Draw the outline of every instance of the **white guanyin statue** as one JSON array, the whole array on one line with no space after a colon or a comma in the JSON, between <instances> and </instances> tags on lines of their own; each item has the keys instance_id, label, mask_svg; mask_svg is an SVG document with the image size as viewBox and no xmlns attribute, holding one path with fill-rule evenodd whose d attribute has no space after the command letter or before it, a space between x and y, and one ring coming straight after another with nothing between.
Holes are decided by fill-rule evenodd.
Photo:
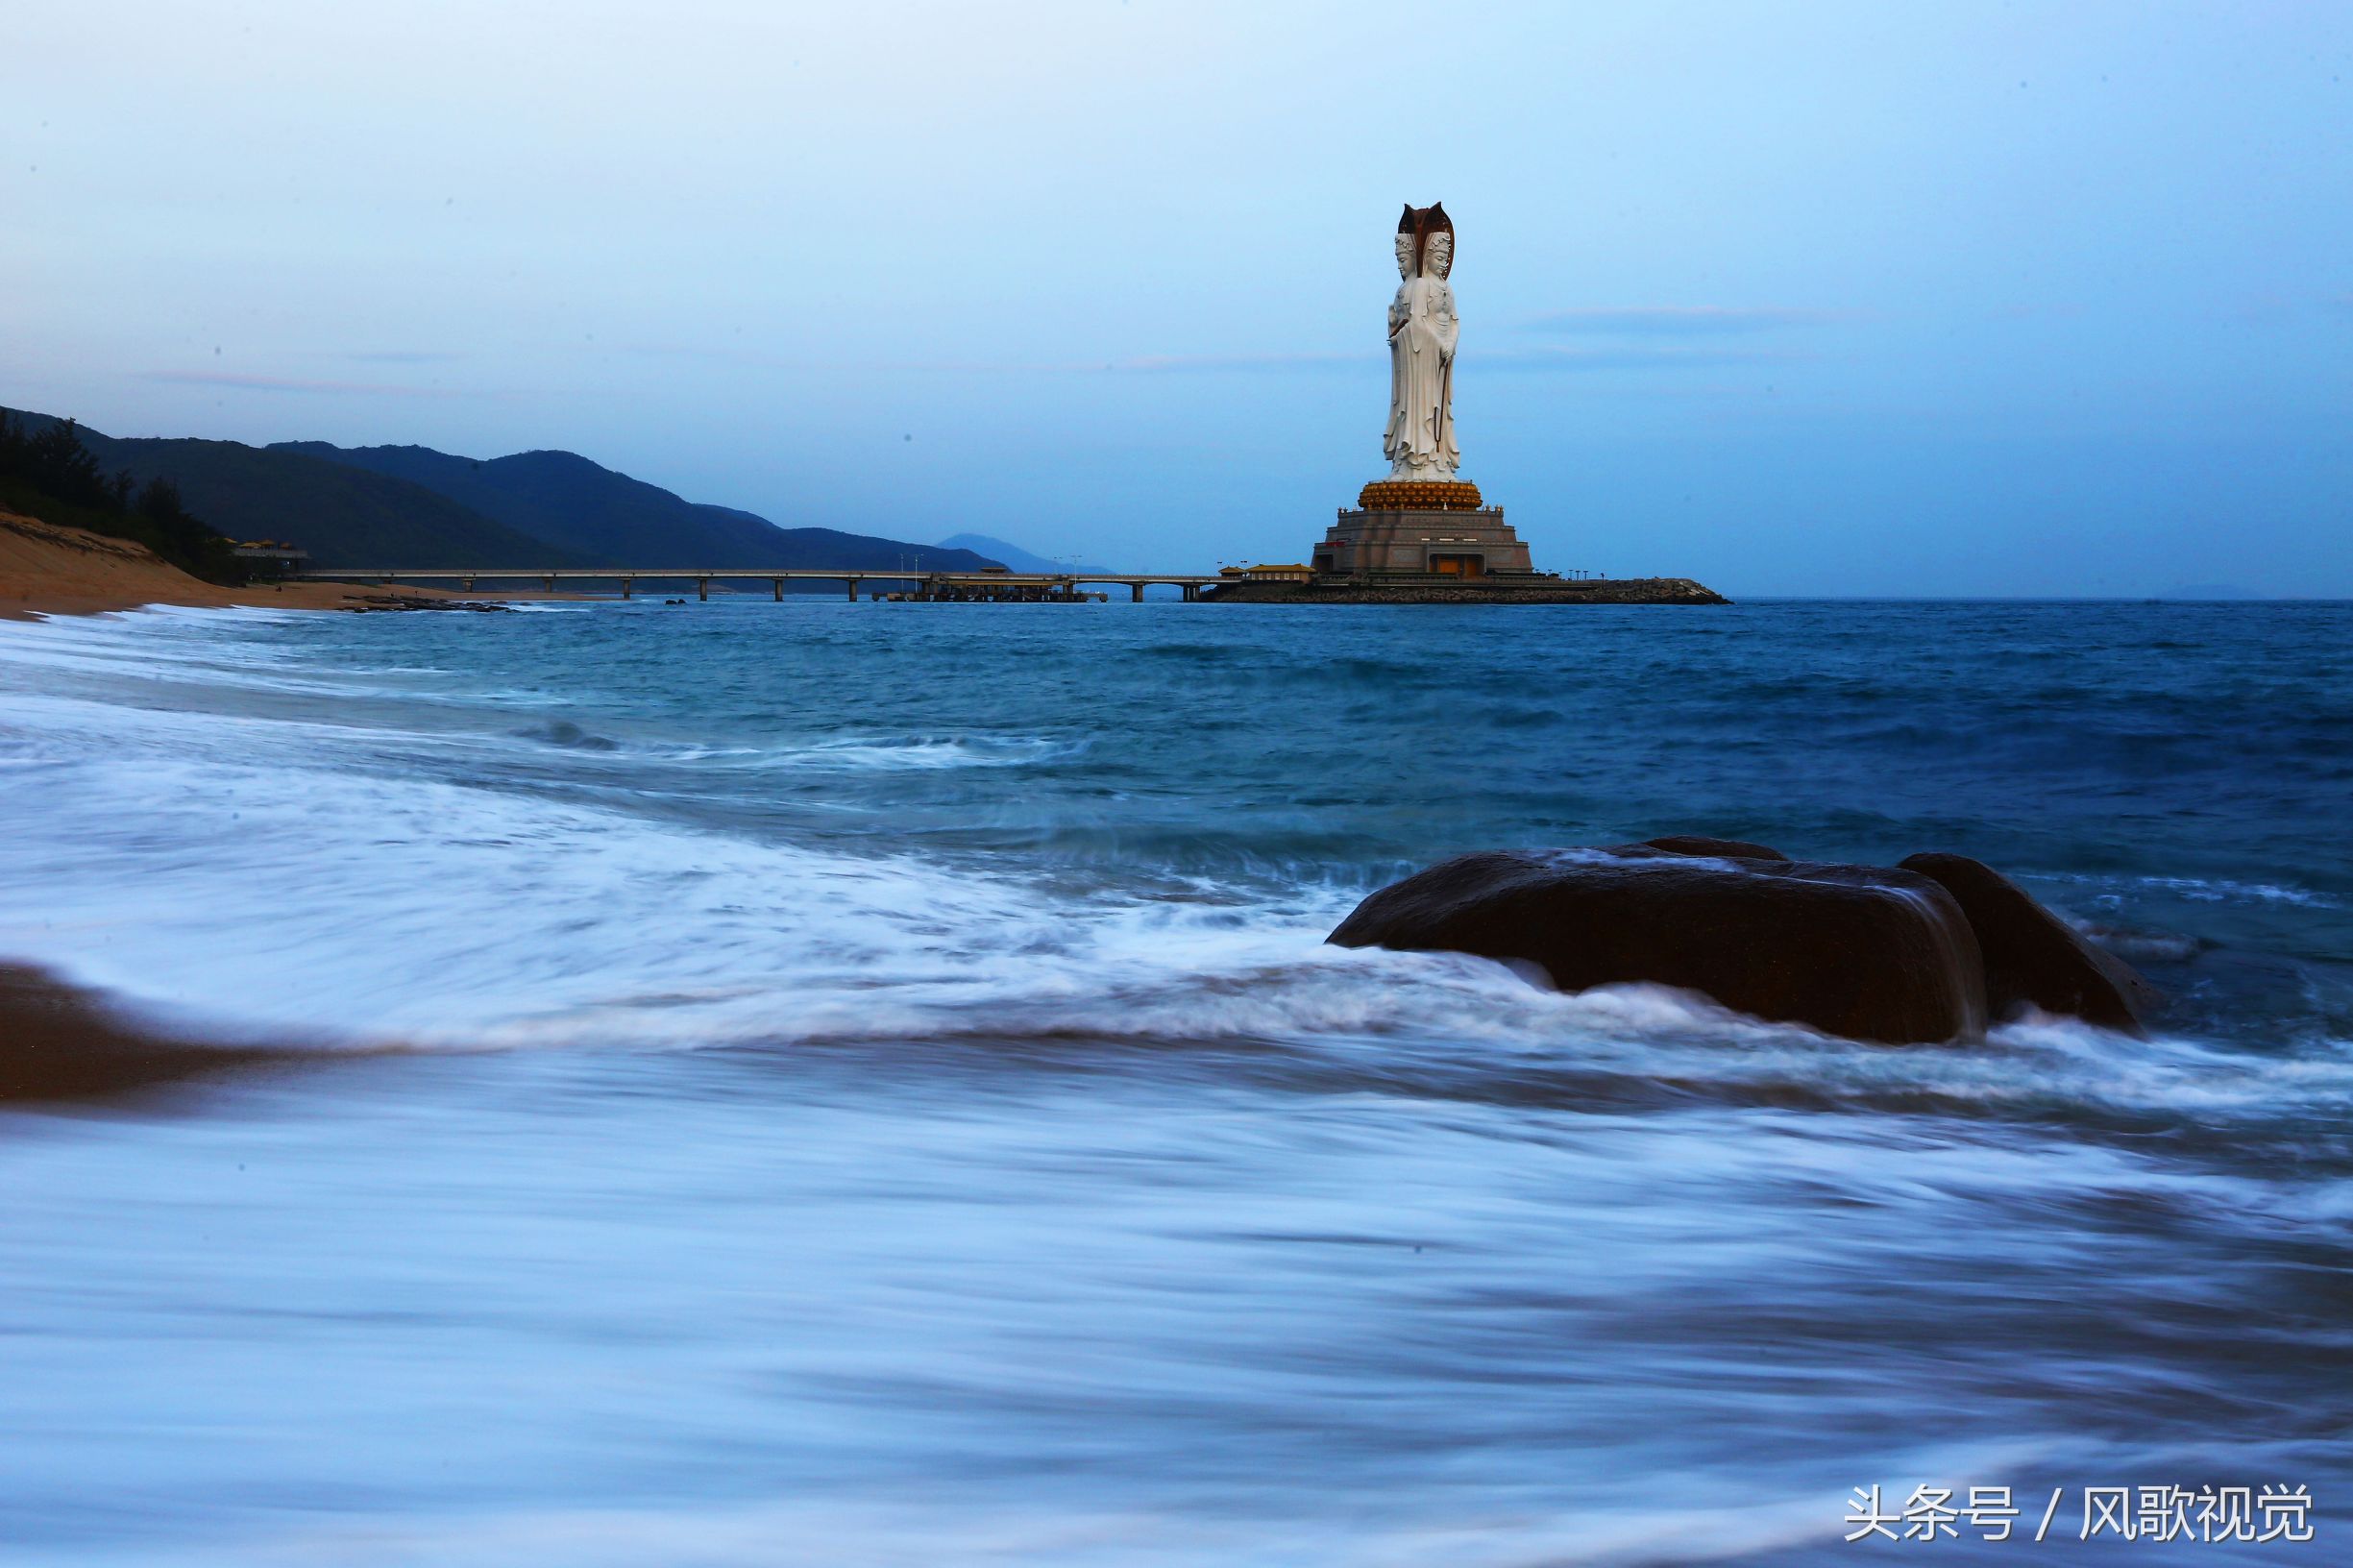
<instances>
[{"instance_id":1,"label":"white guanyin statue","mask_svg":"<svg viewBox=\"0 0 2353 1568\"><path fill-rule=\"evenodd\" d=\"M1454 481L1459 462L1451 404L1453 371L1460 328L1448 278L1453 257L1454 232L1441 205L1417 209L1407 206L1394 243L1402 281L1387 313L1392 371L1390 412L1383 447L1392 465L1390 481Z\"/></svg>"}]
</instances>

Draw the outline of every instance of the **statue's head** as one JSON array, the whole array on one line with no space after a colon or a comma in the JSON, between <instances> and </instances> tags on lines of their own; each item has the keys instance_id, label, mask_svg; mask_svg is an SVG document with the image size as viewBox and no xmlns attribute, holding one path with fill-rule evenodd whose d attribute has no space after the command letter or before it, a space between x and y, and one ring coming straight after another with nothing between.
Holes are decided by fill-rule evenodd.
<instances>
[{"instance_id":1,"label":"statue's head","mask_svg":"<svg viewBox=\"0 0 2353 1568\"><path fill-rule=\"evenodd\" d=\"M1440 203L1421 209L1406 205L1398 228L1397 253L1401 273L1404 277L1426 276L1447 277L1453 257L1453 227Z\"/></svg>"}]
</instances>

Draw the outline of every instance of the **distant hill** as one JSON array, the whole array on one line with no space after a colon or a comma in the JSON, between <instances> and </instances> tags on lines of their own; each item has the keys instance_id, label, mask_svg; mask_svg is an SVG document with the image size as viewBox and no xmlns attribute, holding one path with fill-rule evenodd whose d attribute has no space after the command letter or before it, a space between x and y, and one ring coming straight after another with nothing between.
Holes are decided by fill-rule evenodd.
<instances>
[{"instance_id":1,"label":"distant hill","mask_svg":"<svg viewBox=\"0 0 2353 1568\"><path fill-rule=\"evenodd\" d=\"M696 503L568 452L534 452L482 461L420 447L339 448L324 442L283 443L258 448L229 441L111 437L82 427L82 440L106 472L126 471L136 481L170 478L191 513L232 538L282 540L306 548L315 565L331 568L662 567L741 569L979 570L996 558L964 550L813 527L780 528L748 511ZM56 416L11 410L33 432L61 422Z\"/></svg>"},{"instance_id":2,"label":"distant hill","mask_svg":"<svg viewBox=\"0 0 2353 1568\"><path fill-rule=\"evenodd\" d=\"M81 439L107 471L125 470L140 482L162 478L176 482L188 510L232 538L284 540L304 546L321 567L482 566L526 559L569 567L597 564L578 554L511 529L420 485L304 455L221 441L110 437L82 426ZM23 413L26 423L41 427L60 422L53 415Z\"/></svg>"},{"instance_id":3,"label":"distant hill","mask_svg":"<svg viewBox=\"0 0 2353 1568\"><path fill-rule=\"evenodd\" d=\"M954 535L941 542L938 548L976 552L1017 572L1049 574L1074 570L1085 572L1100 572L1109 570L1098 565L1085 564L1075 567L1066 562L1040 556L1002 540L975 533L967 532Z\"/></svg>"},{"instance_id":4,"label":"distant hill","mask_svg":"<svg viewBox=\"0 0 2353 1568\"><path fill-rule=\"evenodd\" d=\"M599 564L653 567L935 569L971 571L996 562L993 557L958 548L921 545L820 527L780 527L750 512L686 501L674 494L564 451L538 451L491 459L473 459L416 446L343 449L322 442L282 443L267 450L335 463L417 484L520 533L545 540ZM482 565L534 564L521 558Z\"/></svg>"},{"instance_id":5,"label":"distant hill","mask_svg":"<svg viewBox=\"0 0 2353 1568\"><path fill-rule=\"evenodd\" d=\"M70 422L46 421L37 425L0 409L0 509L17 513L24 527L38 529L35 521L145 549L161 565L212 583L225 584L244 581L248 569L229 538L188 511L177 487L162 479L140 484L121 470L109 471ZM43 555L67 536L47 534L34 555Z\"/></svg>"},{"instance_id":6,"label":"distant hill","mask_svg":"<svg viewBox=\"0 0 2353 1568\"><path fill-rule=\"evenodd\" d=\"M584 554L527 536L418 485L307 457L227 442L182 439L114 439L85 435L104 464L126 468L141 479L158 476L175 480L191 510L236 539L265 538L301 544L319 567L482 566L517 561L566 567L597 564Z\"/></svg>"}]
</instances>

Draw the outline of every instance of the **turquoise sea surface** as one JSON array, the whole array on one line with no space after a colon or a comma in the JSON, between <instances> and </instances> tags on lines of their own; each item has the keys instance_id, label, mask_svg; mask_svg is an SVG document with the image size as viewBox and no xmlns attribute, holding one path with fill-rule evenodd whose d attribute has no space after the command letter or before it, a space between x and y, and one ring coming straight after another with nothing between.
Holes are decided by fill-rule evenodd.
<instances>
[{"instance_id":1,"label":"turquoise sea surface","mask_svg":"<svg viewBox=\"0 0 2353 1568\"><path fill-rule=\"evenodd\" d=\"M2353 1561L2353 606L2335 603L1761 602L1719 609L850 604L551 604L502 615L162 611L0 626L0 959L38 964L177 1029L285 1053L129 1093L0 1108L0 1562L75 1564L1477 1564ZM2035 1017L1968 1046L1877 1048L1754 1021L1650 987L1554 995L1481 959L1327 948L1321 939L1369 889L1464 848L1618 843L1673 831L1755 839L1806 858L1888 862L1932 848L1986 859L2126 955L2172 996L2151 1040ZM2083 1535L2087 1487L2306 1487L2314 1542ZM1919 1488L2013 1487L2016 1536L1845 1543L1858 1487L1900 1509Z\"/></svg>"}]
</instances>

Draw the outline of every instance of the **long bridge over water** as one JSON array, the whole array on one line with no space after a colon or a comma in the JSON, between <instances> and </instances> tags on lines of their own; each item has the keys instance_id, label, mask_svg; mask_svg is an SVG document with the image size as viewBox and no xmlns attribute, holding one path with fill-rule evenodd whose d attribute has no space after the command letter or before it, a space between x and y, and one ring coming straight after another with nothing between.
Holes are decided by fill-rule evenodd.
<instances>
[{"instance_id":1,"label":"long bridge over water","mask_svg":"<svg viewBox=\"0 0 2353 1568\"><path fill-rule=\"evenodd\" d=\"M1230 576L1171 574L1022 573L1006 571L894 571L875 569L638 569L634 568L388 569L306 569L286 574L287 580L319 580L389 584L396 582L457 582L470 592L480 582L535 581L551 593L561 583L618 582L624 599L632 598L637 581L695 581L699 599L707 600L712 581L768 582L780 602L788 581L843 582L853 602L867 583L904 584L900 592L916 599L963 601L1077 598L1080 585L1124 585L1140 603L1148 585L1177 586L1188 602L1197 599L1201 588L1234 580Z\"/></svg>"}]
</instances>

